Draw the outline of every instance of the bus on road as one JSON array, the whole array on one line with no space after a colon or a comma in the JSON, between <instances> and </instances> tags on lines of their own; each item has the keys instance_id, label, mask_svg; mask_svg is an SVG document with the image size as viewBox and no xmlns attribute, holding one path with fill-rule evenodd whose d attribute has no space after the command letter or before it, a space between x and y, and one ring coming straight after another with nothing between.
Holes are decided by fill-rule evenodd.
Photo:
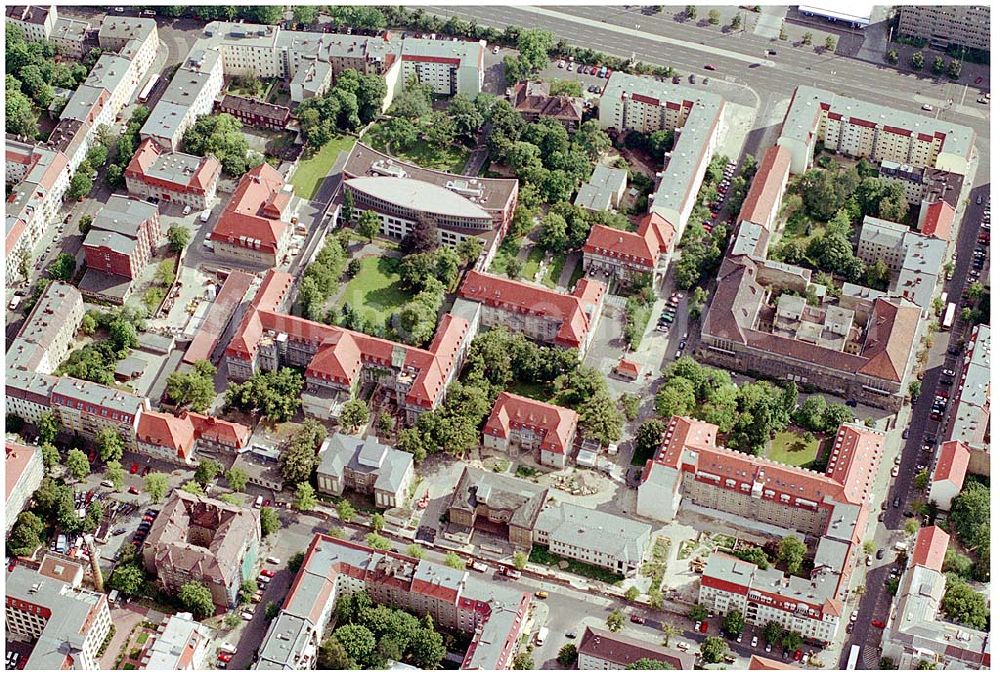
<instances>
[{"instance_id":1,"label":"bus on road","mask_svg":"<svg viewBox=\"0 0 1000 678\"><path fill-rule=\"evenodd\" d=\"M844 670L856 670L857 662L859 658L860 652L860 646L854 644L851 648L848 660Z\"/></svg>"},{"instance_id":2,"label":"bus on road","mask_svg":"<svg viewBox=\"0 0 1000 678\"><path fill-rule=\"evenodd\" d=\"M941 326L943 330L950 330L954 323L957 308L955 302L950 302L945 311Z\"/></svg>"},{"instance_id":3,"label":"bus on road","mask_svg":"<svg viewBox=\"0 0 1000 678\"><path fill-rule=\"evenodd\" d=\"M160 76L156 73L149 81L139 94L138 101L140 103L146 103L148 100L153 90L159 82Z\"/></svg>"}]
</instances>

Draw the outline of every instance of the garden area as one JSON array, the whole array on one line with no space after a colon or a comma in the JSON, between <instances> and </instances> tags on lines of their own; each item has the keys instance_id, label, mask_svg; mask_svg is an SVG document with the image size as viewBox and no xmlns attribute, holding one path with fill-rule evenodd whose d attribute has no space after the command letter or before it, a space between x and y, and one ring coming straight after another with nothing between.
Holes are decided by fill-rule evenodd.
<instances>
[{"instance_id":1,"label":"garden area","mask_svg":"<svg viewBox=\"0 0 1000 678\"><path fill-rule=\"evenodd\" d=\"M454 143L442 146L437 145L425 138L416 138L404 144L393 143L394 137L392 131L385 128L390 124L381 122L373 125L362 139L363 143L367 144L380 151L425 168L457 174L462 174L471 152L467 149ZM425 126L430 124L430 120L421 120L419 124Z\"/></svg>"},{"instance_id":2,"label":"garden area","mask_svg":"<svg viewBox=\"0 0 1000 678\"><path fill-rule=\"evenodd\" d=\"M812 432L787 429L776 434L770 442L766 451L766 457L773 461L792 466L805 466L817 459L821 441Z\"/></svg>"},{"instance_id":3,"label":"garden area","mask_svg":"<svg viewBox=\"0 0 1000 678\"><path fill-rule=\"evenodd\" d=\"M400 287L400 260L393 257L370 256L360 259L360 268L355 276L350 279L340 299L342 303L348 304L359 313L374 323L381 325L395 312L399 310L411 297Z\"/></svg>"},{"instance_id":4,"label":"garden area","mask_svg":"<svg viewBox=\"0 0 1000 678\"><path fill-rule=\"evenodd\" d=\"M297 168L291 179L295 194L306 199L312 199L335 163L341 151L349 152L353 147L357 139L351 135L339 134L319 149L315 151L307 151L310 155L300 160Z\"/></svg>"},{"instance_id":5,"label":"garden area","mask_svg":"<svg viewBox=\"0 0 1000 678\"><path fill-rule=\"evenodd\" d=\"M552 553L545 547L536 545L532 548L529 558L530 562L566 571L572 574L589 578L613 585L619 585L623 580L622 576L604 568L594 565L566 558Z\"/></svg>"}]
</instances>

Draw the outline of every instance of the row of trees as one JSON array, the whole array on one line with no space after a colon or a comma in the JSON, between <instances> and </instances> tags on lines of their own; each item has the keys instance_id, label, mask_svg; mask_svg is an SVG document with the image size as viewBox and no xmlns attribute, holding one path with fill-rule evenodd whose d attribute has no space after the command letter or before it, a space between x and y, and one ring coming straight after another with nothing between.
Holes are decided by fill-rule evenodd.
<instances>
[{"instance_id":1,"label":"row of trees","mask_svg":"<svg viewBox=\"0 0 1000 678\"><path fill-rule=\"evenodd\" d=\"M87 344L73 351L70 355L57 369L54 373L107 385L114 384L114 370L117 362L127 357L133 348L138 347L138 334L144 327L144 321L141 313L132 307L122 307L113 312L102 312L88 311L81 324L81 329L85 334L92 335L99 331L105 334L104 338Z\"/></svg>"},{"instance_id":2,"label":"row of trees","mask_svg":"<svg viewBox=\"0 0 1000 678\"><path fill-rule=\"evenodd\" d=\"M313 262L306 267L299 289L299 302L302 316L310 320L319 321L323 319L325 303L337 288L343 274L347 259L348 231L341 230L335 235L331 235L326 238L322 248Z\"/></svg>"}]
</instances>

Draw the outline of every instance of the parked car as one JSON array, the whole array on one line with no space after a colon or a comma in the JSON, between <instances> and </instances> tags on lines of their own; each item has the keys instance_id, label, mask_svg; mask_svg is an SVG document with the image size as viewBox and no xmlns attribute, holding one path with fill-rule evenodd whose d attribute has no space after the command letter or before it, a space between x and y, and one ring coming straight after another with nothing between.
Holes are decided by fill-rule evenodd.
<instances>
[{"instance_id":1,"label":"parked car","mask_svg":"<svg viewBox=\"0 0 1000 678\"><path fill-rule=\"evenodd\" d=\"M758 636L754 635L751 640L751 647L756 648L758 644Z\"/></svg>"},{"instance_id":2,"label":"parked car","mask_svg":"<svg viewBox=\"0 0 1000 678\"><path fill-rule=\"evenodd\" d=\"M707 64L704 66L705 70L714 71L716 70L716 66L713 64Z\"/></svg>"},{"instance_id":3,"label":"parked car","mask_svg":"<svg viewBox=\"0 0 1000 678\"><path fill-rule=\"evenodd\" d=\"M129 487L128 492L129 493L135 495L136 495L140 494L139 490L133 485Z\"/></svg>"},{"instance_id":4,"label":"parked car","mask_svg":"<svg viewBox=\"0 0 1000 678\"><path fill-rule=\"evenodd\" d=\"M640 624L645 624L646 619L637 614L631 614L630 619L633 623Z\"/></svg>"}]
</instances>

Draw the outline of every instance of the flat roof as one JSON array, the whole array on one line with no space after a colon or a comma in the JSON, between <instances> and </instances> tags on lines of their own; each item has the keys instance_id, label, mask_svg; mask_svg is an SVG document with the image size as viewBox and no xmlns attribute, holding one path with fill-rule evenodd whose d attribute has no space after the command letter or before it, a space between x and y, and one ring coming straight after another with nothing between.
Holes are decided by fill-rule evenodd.
<instances>
[{"instance_id":1,"label":"flat roof","mask_svg":"<svg viewBox=\"0 0 1000 678\"><path fill-rule=\"evenodd\" d=\"M431 211L458 217L492 219L491 215L468 199L440 186L421 180L408 178L387 176L349 178L345 183L348 187L377 197L399 207L416 211Z\"/></svg>"}]
</instances>

